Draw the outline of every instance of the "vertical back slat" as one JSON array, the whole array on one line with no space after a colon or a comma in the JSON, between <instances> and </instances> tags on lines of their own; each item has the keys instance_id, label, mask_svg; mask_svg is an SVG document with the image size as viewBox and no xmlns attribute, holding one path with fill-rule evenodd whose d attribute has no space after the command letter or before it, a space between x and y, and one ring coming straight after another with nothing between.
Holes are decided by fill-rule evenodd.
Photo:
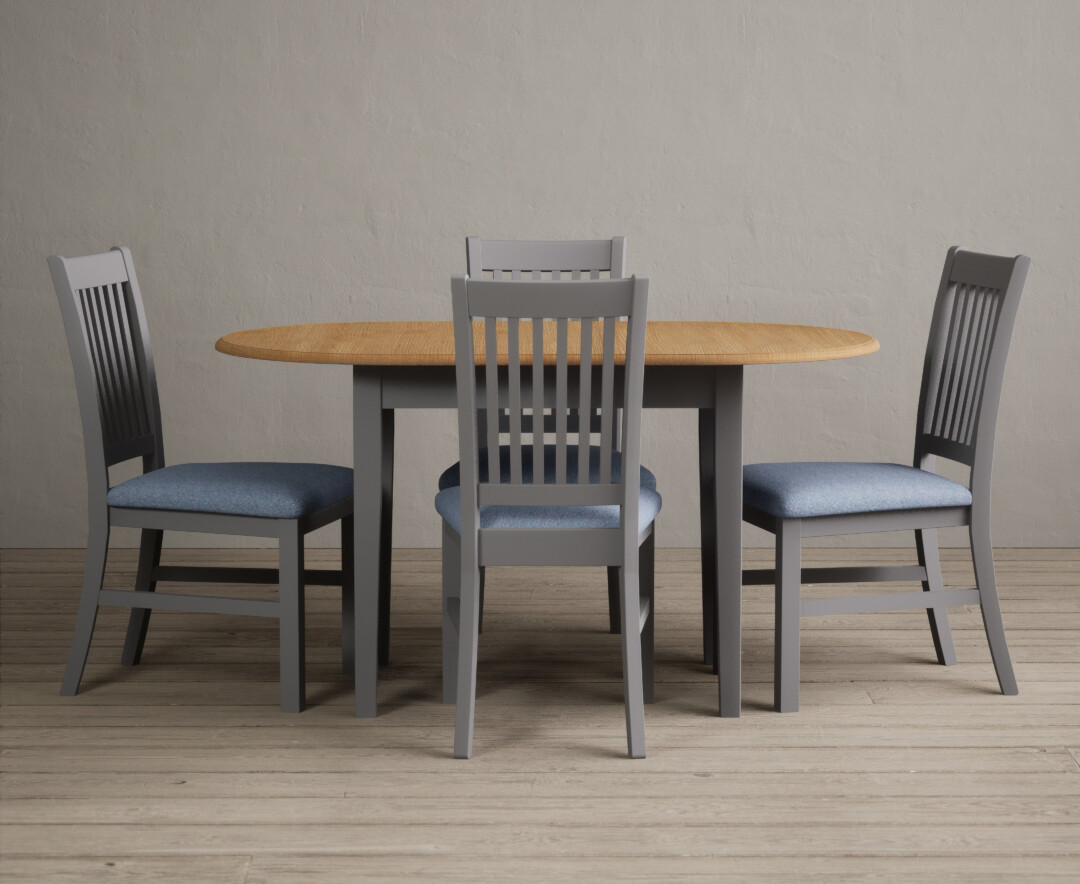
<instances>
[{"instance_id":1,"label":"vertical back slat","mask_svg":"<svg viewBox=\"0 0 1080 884\"><path fill-rule=\"evenodd\" d=\"M566 483L567 465L567 421L568 355L568 320L560 316L556 323L556 375L555 416L555 483L560 484Z\"/></svg>"},{"instance_id":2,"label":"vertical back slat","mask_svg":"<svg viewBox=\"0 0 1080 884\"><path fill-rule=\"evenodd\" d=\"M957 284L955 292L953 321L949 328L947 362L948 370L942 374L944 385L939 406L938 434L943 438L948 438L948 430L953 411L952 406L955 397L959 365L962 361L963 348L962 343L965 319L968 307L968 294L966 284Z\"/></svg>"},{"instance_id":3,"label":"vertical back slat","mask_svg":"<svg viewBox=\"0 0 1080 884\"><path fill-rule=\"evenodd\" d=\"M114 421L113 439L122 439L130 433L121 404L120 386L114 361L111 322L106 300L107 285L94 288L93 297L93 307L98 321L99 343L104 377L108 379L103 391L107 399L109 409Z\"/></svg>"},{"instance_id":4,"label":"vertical back slat","mask_svg":"<svg viewBox=\"0 0 1080 884\"><path fill-rule=\"evenodd\" d=\"M508 321L508 372L509 430L510 463L511 469L510 480L512 484L522 484L522 431L521 371L519 337L519 318L510 317Z\"/></svg>"},{"instance_id":5,"label":"vertical back slat","mask_svg":"<svg viewBox=\"0 0 1080 884\"><path fill-rule=\"evenodd\" d=\"M485 388L486 392L488 437L487 441L488 483L499 484L501 480L501 454L499 446L498 370L497 329L497 317L485 317Z\"/></svg>"},{"instance_id":6,"label":"vertical back slat","mask_svg":"<svg viewBox=\"0 0 1080 884\"><path fill-rule=\"evenodd\" d=\"M121 331L121 320L120 315L124 308L117 297L116 284L110 284L103 287L102 299L107 319L109 347L115 378L117 398L117 408L123 419L124 432L129 439L139 436L137 413L131 397L130 384L127 368L126 342Z\"/></svg>"},{"instance_id":7,"label":"vertical back slat","mask_svg":"<svg viewBox=\"0 0 1080 884\"><path fill-rule=\"evenodd\" d=\"M543 360L544 325L542 317L535 317L532 322L533 347L532 370L533 470L533 483L544 483L544 383Z\"/></svg>"},{"instance_id":8,"label":"vertical back slat","mask_svg":"<svg viewBox=\"0 0 1080 884\"><path fill-rule=\"evenodd\" d=\"M89 353L90 368L93 377L96 401L102 424L102 433L107 439L111 434L108 424L108 417L102 393L102 382L101 372L98 361L98 348L96 342L96 334L95 323L91 314L89 292L85 289L80 289L75 294L76 305L81 316L87 349Z\"/></svg>"},{"instance_id":9,"label":"vertical back slat","mask_svg":"<svg viewBox=\"0 0 1080 884\"><path fill-rule=\"evenodd\" d=\"M150 434L149 416L146 411L145 387L138 369L134 340L129 313L128 296L124 284L118 282L116 286L117 294L118 313L120 320L120 330L123 343L122 351L124 355L126 372L128 378L132 412L135 416L137 429L140 435Z\"/></svg>"},{"instance_id":10,"label":"vertical back slat","mask_svg":"<svg viewBox=\"0 0 1080 884\"><path fill-rule=\"evenodd\" d=\"M592 412L591 399L592 375L592 318L582 316L580 323L579 391L577 412L578 418L578 484L585 484L589 483L589 465L591 441L591 416Z\"/></svg>"},{"instance_id":11,"label":"vertical back slat","mask_svg":"<svg viewBox=\"0 0 1080 884\"><path fill-rule=\"evenodd\" d=\"M100 286L88 291L88 310L93 321L98 377L99 393L107 419L106 430L107 441L111 443L124 439L124 432L122 418L117 409L117 400L116 389L108 352L108 340L105 320L101 302Z\"/></svg>"},{"instance_id":12,"label":"vertical back slat","mask_svg":"<svg viewBox=\"0 0 1080 884\"><path fill-rule=\"evenodd\" d=\"M616 317L605 317L603 321L603 346L601 390L600 470L599 481L604 484L611 482L611 469L612 451L614 447L613 430L615 418L614 399L614 361Z\"/></svg>"},{"instance_id":13,"label":"vertical back slat","mask_svg":"<svg viewBox=\"0 0 1080 884\"><path fill-rule=\"evenodd\" d=\"M955 350L955 339L958 328L958 316L960 308L960 286L954 285L952 289L952 298L950 314L950 318L946 327L942 344L943 350L938 388L934 404L934 417L931 433L936 436L942 436L946 408L944 404L947 400Z\"/></svg>"},{"instance_id":14,"label":"vertical back slat","mask_svg":"<svg viewBox=\"0 0 1080 884\"><path fill-rule=\"evenodd\" d=\"M966 334L963 355L959 376L959 389L947 436L954 441L961 441L963 423L971 400L978 335L986 304L992 299L992 292L981 287L974 287L970 293L971 305L966 324Z\"/></svg>"},{"instance_id":15,"label":"vertical back slat","mask_svg":"<svg viewBox=\"0 0 1080 884\"><path fill-rule=\"evenodd\" d=\"M977 359L973 385L973 396L962 432L964 444L971 445L973 442L979 414L979 404L982 397L990 355L996 335L998 319L1004 298L1004 292L991 299L977 346Z\"/></svg>"},{"instance_id":16,"label":"vertical back slat","mask_svg":"<svg viewBox=\"0 0 1080 884\"><path fill-rule=\"evenodd\" d=\"M942 436L951 440L951 430L959 403L962 387L963 368L966 354L973 307L973 292L971 287L966 285L959 288L957 297L961 300L959 323L954 339L955 348L952 360L952 369L949 384L949 390L942 425Z\"/></svg>"}]
</instances>

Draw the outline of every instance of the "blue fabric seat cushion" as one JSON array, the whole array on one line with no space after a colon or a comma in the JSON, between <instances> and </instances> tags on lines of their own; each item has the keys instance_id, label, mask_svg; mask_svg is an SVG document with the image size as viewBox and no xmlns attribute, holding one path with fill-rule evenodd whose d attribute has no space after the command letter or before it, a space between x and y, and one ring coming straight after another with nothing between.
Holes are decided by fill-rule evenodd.
<instances>
[{"instance_id":1,"label":"blue fabric seat cushion","mask_svg":"<svg viewBox=\"0 0 1080 884\"><path fill-rule=\"evenodd\" d=\"M619 528L620 510L619 505L595 506L515 506L493 505L480 507L480 527L498 529L508 528L525 529L576 529ZM439 491L435 499L435 508L456 533L461 534L461 488L456 486ZM639 500L638 534L642 533L655 519L661 509L662 498L654 489L641 489Z\"/></svg>"},{"instance_id":2,"label":"blue fabric seat cushion","mask_svg":"<svg viewBox=\"0 0 1080 884\"><path fill-rule=\"evenodd\" d=\"M895 510L968 506L972 503L971 491L963 485L928 471L901 464L853 462L791 462L751 464L744 467L744 504L778 518L799 518Z\"/></svg>"},{"instance_id":3,"label":"blue fabric seat cushion","mask_svg":"<svg viewBox=\"0 0 1080 884\"><path fill-rule=\"evenodd\" d=\"M345 467L311 463L233 462L229 463L192 463L170 466L149 472L119 484L109 490L107 498L109 506L132 508L156 509L289 519L304 517L353 496L353 471Z\"/></svg>"},{"instance_id":4,"label":"blue fabric seat cushion","mask_svg":"<svg viewBox=\"0 0 1080 884\"><path fill-rule=\"evenodd\" d=\"M446 469L439 477L437 489L442 490L460 485L460 462ZM556 445L547 443L544 447L544 481L552 484L555 480L555 461ZM503 481L510 481L510 447L505 445L500 447L500 461L501 477ZM532 482L532 446L523 444L523 482ZM590 479L595 482L599 480L600 446L590 446ZM567 482L572 483L577 482L577 452L572 447L569 452L567 468ZM641 465L640 488L656 490L656 476L649 470ZM485 483L488 479L487 448L481 448L478 454L480 481ZM621 477L621 452L612 451L612 482L618 482Z\"/></svg>"}]
</instances>

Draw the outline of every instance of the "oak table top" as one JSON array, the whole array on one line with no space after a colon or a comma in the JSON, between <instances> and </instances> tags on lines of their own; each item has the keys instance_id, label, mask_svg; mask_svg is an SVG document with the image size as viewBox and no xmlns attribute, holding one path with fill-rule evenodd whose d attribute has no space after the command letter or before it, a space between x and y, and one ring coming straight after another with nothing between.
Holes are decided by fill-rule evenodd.
<instances>
[{"instance_id":1,"label":"oak table top","mask_svg":"<svg viewBox=\"0 0 1080 884\"><path fill-rule=\"evenodd\" d=\"M217 351L240 357L292 362L368 366L454 366L453 325L448 321L403 321L334 323L284 326L241 331L225 335L216 342ZM864 333L824 327L760 323L684 321L651 321L647 323L645 365L704 366L771 364L832 360L869 354L879 350L878 340ZM571 364L577 364L579 335L570 331L568 356ZM545 352L545 363L555 363L554 335L545 334L545 351L551 345L550 353ZM522 328L522 356L530 355L531 334ZM500 324L500 362L505 360L505 324ZM624 342L625 325L620 323L616 340ZM595 347L600 348L600 335L594 330ZM482 348L478 347L478 361L482 364ZM479 346L481 334L478 324L476 338Z\"/></svg>"}]
</instances>

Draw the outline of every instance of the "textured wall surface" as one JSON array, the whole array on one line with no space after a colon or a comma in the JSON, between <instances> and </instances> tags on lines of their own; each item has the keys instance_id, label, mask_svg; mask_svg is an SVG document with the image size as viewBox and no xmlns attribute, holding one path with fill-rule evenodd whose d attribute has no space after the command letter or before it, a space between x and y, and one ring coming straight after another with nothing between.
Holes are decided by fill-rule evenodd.
<instances>
[{"instance_id":1,"label":"textured wall surface","mask_svg":"<svg viewBox=\"0 0 1080 884\"><path fill-rule=\"evenodd\" d=\"M349 463L349 372L340 368L259 363L217 354L213 342L231 329L300 322L449 317L449 276L464 269L465 234L518 238L629 237L629 270L651 276L651 317L783 321L854 328L879 337L880 353L846 362L747 369L746 459L909 459L923 348L942 261L952 243L1034 258L1006 377L996 461L994 523L998 545L1080 546L1077 508L1080 243L1080 4L1069 0L1014 2L638 2L390 2L99 0L2 0L0 14L1 545L78 547L86 538L83 456L72 373L45 258L127 245L134 251L156 351L168 460L295 459ZM457 454L452 414L412 412L399 416L394 542L402 546L436 546L435 477ZM666 546L697 545L695 418L689 412L648 413L642 448L666 498L658 538Z\"/></svg>"}]
</instances>

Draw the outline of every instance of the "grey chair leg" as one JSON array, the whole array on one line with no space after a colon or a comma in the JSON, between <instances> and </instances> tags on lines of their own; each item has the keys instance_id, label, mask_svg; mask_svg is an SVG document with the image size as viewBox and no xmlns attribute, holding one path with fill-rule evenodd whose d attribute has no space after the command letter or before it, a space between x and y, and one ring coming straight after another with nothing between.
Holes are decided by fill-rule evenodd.
<instances>
[{"instance_id":1,"label":"grey chair leg","mask_svg":"<svg viewBox=\"0 0 1080 884\"><path fill-rule=\"evenodd\" d=\"M464 759L471 758L475 707L478 635L479 595L479 576L475 549L468 549L463 542L460 557L460 599L459 636L457 667L454 757Z\"/></svg>"},{"instance_id":2,"label":"grey chair leg","mask_svg":"<svg viewBox=\"0 0 1080 884\"><path fill-rule=\"evenodd\" d=\"M346 516L341 521L341 549L342 595L341 601L342 613L342 633L341 637L342 655L342 670L345 675L352 675L355 664L355 600L354 596L355 568L353 544L353 516Z\"/></svg>"},{"instance_id":3,"label":"grey chair leg","mask_svg":"<svg viewBox=\"0 0 1080 884\"><path fill-rule=\"evenodd\" d=\"M305 707L305 623L303 571L304 567L304 551L303 536L296 521L284 522L279 544L279 591L280 613L279 629L280 651L280 705L283 712L301 713Z\"/></svg>"},{"instance_id":4,"label":"grey chair leg","mask_svg":"<svg viewBox=\"0 0 1080 884\"><path fill-rule=\"evenodd\" d=\"M800 666L801 523L797 520L778 520L776 535L775 602L774 706L777 712L793 712L799 709Z\"/></svg>"},{"instance_id":5,"label":"grey chair leg","mask_svg":"<svg viewBox=\"0 0 1080 884\"><path fill-rule=\"evenodd\" d=\"M61 696L72 696L77 693L85 665L97 615L99 594L101 590L108 549L109 526L106 518L96 519L91 518L88 539L83 586L77 615L75 632L61 687Z\"/></svg>"},{"instance_id":6,"label":"grey chair leg","mask_svg":"<svg viewBox=\"0 0 1080 884\"><path fill-rule=\"evenodd\" d=\"M619 597L620 593L619 570L618 566L608 566L607 571L608 600L609 614L609 633L616 634L620 631L620 608Z\"/></svg>"},{"instance_id":7,"label":"grey chair leg","mask_svg":"<svg viewBox=\"0 0 1080 884\"><path fill-rule=\"evenodd\" d=\"M153 570L159 566L164 531L148 529L143 529L141 533L140 553L135 586L136 590L152 592L156 590L156 581L153 577ZM139 665L141 658L151 613L150 608L132 608L121 660L123 666Z\"/></svg>"},{"instance_id":8,"label":"grey chair leg","mask_svg":"<svg viewBox=\"0 0 1080 884\"><path fill-rule=\"evenodd\" d=\"M479 569L479 599L478 622L478 632L482 634L483 628L484 611L485 601L486 573L486 568L482 566Z\"/></svg>"},{"instance_id":9,"label":"grey chair leg","mask_svg":"<svg viewBox=\"0 0 1080 884\"><path fill-rule=\"evenodd\" d=\"M641 633L640 629L640 609L637 603L640 596L638 550L634 549L627 552L621 572L621 628L625 709L628 755L632 758L644 758L646 753L644 721Z\"/></svg>"},{"instance_id":10,"label":"grey chair leg","mask_svg":"<svg viewBox=\"0 0 1080 884\"><path fill-rule=\"evenodd\" d=\"M458 656L460 621L460 585L461 575L460 552L460 538L444 521L442 541L442 582L443 598L442 621L442 669L443 703L452 704L456 702L457 692Z\"/></svg>"},{"instance_id":11,"label":"grey chair leg","mask_svg":"<svg viewBox=\"0 0 1080 884\"><path fill-rule=\"evenodd\" d=\"M974 518L969 529L973 562L985 630L1001 691L1006 695L1018 695L1018 688L1006 640L997 591L991 537L988 525Z\"/></svg>"},{"instance_id":12,"label":"grey chair leg","mask_svg":"<svg viewBox=\"0 0 1080 884\"><path fill-rule=\"evenodd\" d=\"M654 702L654 657L655 585L655 527L639 550L639 560L640 598L648 602L649 608L648 617L641 631L641 644L643 691L644 702L650 704Z\"/></svg>"},{"instance_id":13,"label":"grey chair leg","mask_svg":"<svg viewBox=\"0 0 1080 884\"><path fill-rule=\"evenodd\" d=\"M916 546L919 564L926 570L926 580L921 584L925 592L939 592L944 590L939 557L936 529L920 529L915 531ZM933 607L927 608L927 612L938 662L943 665L952 665L956 663L956 656L946 606L939 604Z\"/></svg>"}]
</instances>

